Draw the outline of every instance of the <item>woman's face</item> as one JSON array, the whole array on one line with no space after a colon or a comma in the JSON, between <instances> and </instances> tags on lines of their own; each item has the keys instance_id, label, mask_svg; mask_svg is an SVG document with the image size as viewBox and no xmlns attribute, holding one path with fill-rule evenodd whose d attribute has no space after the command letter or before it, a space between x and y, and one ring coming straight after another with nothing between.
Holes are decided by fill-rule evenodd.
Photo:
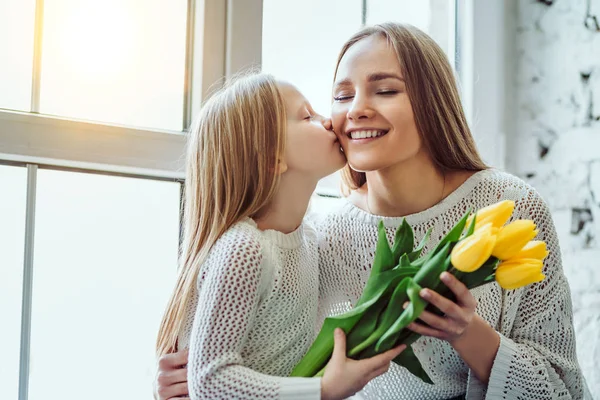
<instances>
[{"instance_id":1,"label":"woman's face","mask_svg":"<svg viewBox=\"0 0 600 400\"><path fill-rule=\"evenodd\" d=\"M278 86L286 104L287 120L287 140L284 158L288 171L296 171L320 179L342 168L345 164L345 158L340 148L340 144L336 136L331 130L331 121L316 113L302 94L291 84L279 81Z\"/></svg>"},{"instance_id":2,"label":"woman's face","mask_svg":"<svg viewBox=\"0 0 600 400\"><path fill-rule=\"evenodd\" d=\"M355 171L364 172L379 170L399 164L413 158L421 151L422 145L415 123L412 107L406 90L406 86L397 57L393 49L384 38L375 35L363 39L351 46L340 61L333 89L332 121L334 130L340 141L349 164Z\"/></svg>"}]
</instances>

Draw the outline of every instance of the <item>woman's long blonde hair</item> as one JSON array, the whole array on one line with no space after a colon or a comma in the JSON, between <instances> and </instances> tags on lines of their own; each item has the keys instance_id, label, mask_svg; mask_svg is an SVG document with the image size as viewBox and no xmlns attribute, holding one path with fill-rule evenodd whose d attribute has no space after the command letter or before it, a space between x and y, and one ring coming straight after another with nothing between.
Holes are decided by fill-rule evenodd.
<instances>
[{"instance_id":1,"label":"woman's long blonde hair","mask_svg":"<svg viewBox=\"0 0 600 400\"><path fill-rule=\"evenodd\" d=\"M401 67L401 71L406 82L407 91L413 110L416 127L424 144L437 168L441 170L482 170L487 168L479 154L465 117L453 71L443 51L432 38L414 26L395 23L384 23L362 29L354 35L344 44L338 58L334 78L335 82L340 61L349 48L362 39L375 35L385 38L395 52ZM366 181L366 174L352 170L348 164L342 171L343 183L345 187L343 191L347 193L362 186Z\"/></svg>"},{"instance_id":2,"label":"woman's long blonde hair","mask_svg":"<svg viewBox=\"0 0 600 400\"><path fill-rule=\"evenodd\" d=\"M257 217L271 201L279 183L279 176L276 172L278 160L283 153L285 143L286 119L285 104L274 77L264 74L256 74L236 79L209 99L203 107L189 134L186 169L184 209L184 228L180 259L180 268L175 289L170 299L160 326L156 347L157 355L161 356L177 350L177 341L185 322L187 306L195 287L200 267L211 248L220 236L235 223L246 217Z\"/></svg>"}]
</instances>

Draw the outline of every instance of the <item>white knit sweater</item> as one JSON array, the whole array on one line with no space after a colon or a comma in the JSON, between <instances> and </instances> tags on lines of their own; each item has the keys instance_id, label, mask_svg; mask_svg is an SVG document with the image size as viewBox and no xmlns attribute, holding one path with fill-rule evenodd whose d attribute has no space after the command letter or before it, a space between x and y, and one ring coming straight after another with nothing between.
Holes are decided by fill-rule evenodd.
<instances>
[{"instance_id":1,"label":"white knit sweater","mask_svg":"<svg viewBox=\"0 0 600 400\"><path fill-rule=\"evenodd\" d=\"M550 253L544 264L545 281L521 289L505 292L495 282L471 291L478 302L477 313L494 327L501 339L488 386L481 383L447 342L433 338L423 337L413 344L413 350L435 384L427 385L394 363L388 373L374 380L361 392L362 396L371 399L446 399L465 394L468 399L576 399L582 397L583 385L576 354L571 302L569 286L562 270L560 250L553 222L545 203L534 189L516 177L496 170L478 172L440 203L427 210L405 217L415 231L415 240L420 241L427 229L432 228L432 235L426 250L432 248L469 208L477 209L505 199L510 199L516 202L513 218L533 219L539 230L538 239L546 241ZM349 310L359 297L369 275L377 238L377 224L383 218L390 242L402 218L378 217L370 214L343 200L339 208L327 214L317 225L320 236L320 298L321 318Z\"/></svg>"},{"instance_id":2,"label":"white knit sweater","mask_svg":"<svg viewBox=\"0 0 600 400\"><path fill-rule=\"evenodd\" d=\"M197 288L193 300L189 305L186 327L179 341L180 349L189 347L188 382L191 399L288 399L301 400L320 399L320 378L285 378L306 352L316 336L318 288L318 251L315 231L305 223L289 235L272 230L260 231L250 218L231 227L214 245L200 271Z\"/></svg>"}]
</instances>

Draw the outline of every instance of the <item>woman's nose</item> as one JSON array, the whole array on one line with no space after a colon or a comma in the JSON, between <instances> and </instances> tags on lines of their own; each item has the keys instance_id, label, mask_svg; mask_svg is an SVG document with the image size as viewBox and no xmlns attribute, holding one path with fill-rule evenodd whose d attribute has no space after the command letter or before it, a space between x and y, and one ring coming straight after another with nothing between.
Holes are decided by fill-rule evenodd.
<instances>
[{"instance_id":1,"label":"woman's nose","mask_svg":"<svg viewBox=\"0 0 600 400\"><path fill-rule=\"evenodd\" d=\"M347 113L347 118L350 120L354 120L365 119L373 117L375 113L367 100L364 96L355 96L349 109Z\"/></svg>"}]
</instances>

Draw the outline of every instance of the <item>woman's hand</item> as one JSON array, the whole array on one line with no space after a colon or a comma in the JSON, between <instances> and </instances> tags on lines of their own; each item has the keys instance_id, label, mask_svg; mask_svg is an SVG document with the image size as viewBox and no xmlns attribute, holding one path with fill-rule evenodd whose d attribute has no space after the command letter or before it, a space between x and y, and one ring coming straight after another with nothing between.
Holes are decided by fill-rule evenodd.
<instances>
[{"instance_id":1,"label":"woman's hand","mask_svg":"<svg viewBox=\"0 0 600 400\"><path fill-rule=\"evenodd\" d=\"M168 354L161 357L158 364L158 368L155 385L155 400L168 400L172 399L183 400L189 400L187 374L188 350L183 350L176 353Z\"/></svg>"},{"instance_id":2,"label":"woman's hand","mask_svg":"<svg viewBox=\"0 0 600 400\"><path fill-rule=\"evenodd\" d=\"M364 360L354 360L346 357L346 338L344 332L339 328L334 331L334 347L332 356L326 367L321 383L321 400L333 400L344 399L353 395L359 391L372 379L386 372L389 368L391 361L401 353L407 346L402 345L383 353Z\"/></svg>"},{"instance_id":3,"label":"woman's hand","mask_svg":"<svg viewBox=\"0 0 600 400\"><path fill-rule=\"evenodd\" d=\"M421 297L444 313L444 316L439 316L427 311L422 312L419 318L422 322L425 322L428 326L415 322L409 325L408 328L415 332L425 336L431 336L447 341L454 346L461 339L472 324L474 320L477 302L466 286L450 273L444 272L440 277L443 283L453 292L456 297L456 303L429 289L423 289L420 293Z\"/></svg>"},{"instance_id":4,"label":"woman's hand","mask_svg":"<svg viewBox=\"0 0 600 400\"><path fill-rule=\"evenodd\" d=\"M421 292L421 297L436 307L446 315L439 316L425 310L418 319L430 326L414 322L407 327L411 330L425 336L430 336L448 341L481 382L488 383L492 368L500 343L500 338L498 334L488 323L475 313L477 302L465 285L448 272L444 272L441 276L442 281L454 294L457 300L453 302L433 291L424 288Z\"/></svg>"}]
</instances>

